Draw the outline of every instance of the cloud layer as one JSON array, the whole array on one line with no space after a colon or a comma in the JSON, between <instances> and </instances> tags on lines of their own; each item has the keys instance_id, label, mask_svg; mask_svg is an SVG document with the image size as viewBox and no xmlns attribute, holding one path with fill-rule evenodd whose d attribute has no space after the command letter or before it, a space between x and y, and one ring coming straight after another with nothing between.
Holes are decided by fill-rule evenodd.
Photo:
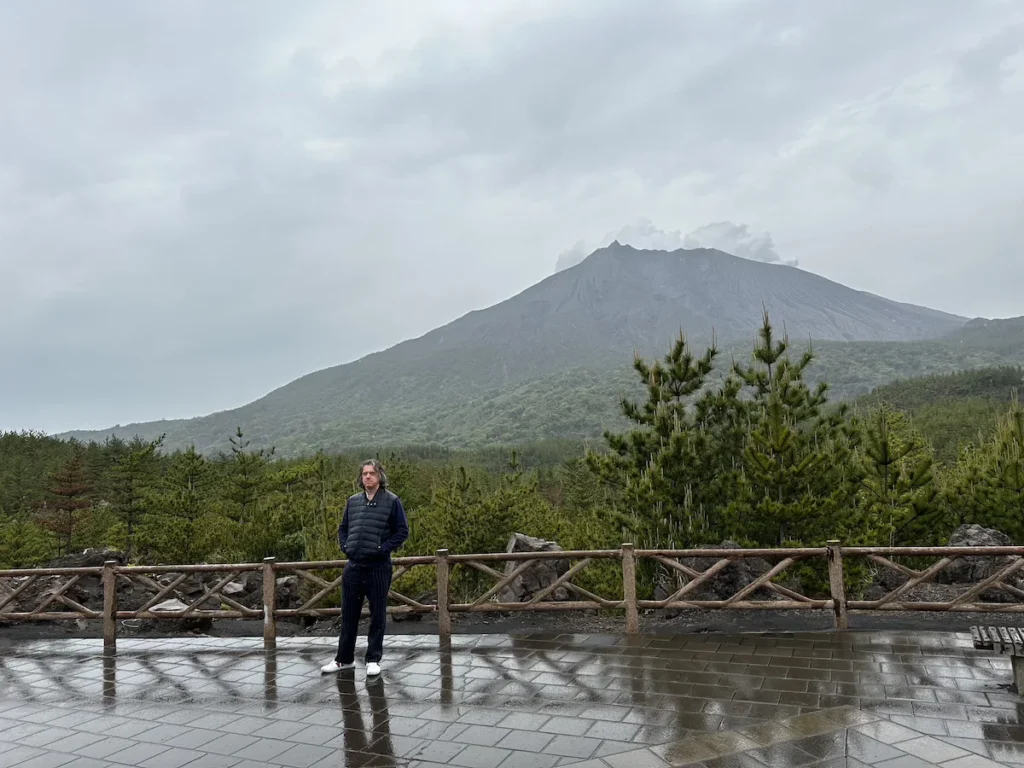
<instances>
[{"instance_id":1,"label":"cloud layer","mask_svg":"<svg viewBox=\"0 0 1024 768\"><path fill-rule=\"evenodd\" d=\"M64 429L205 413L246 402L310 370L348 361L505 298L550 274L552 257L570 244L647 216L667 232L635 230L632 237L726 244L752 258L786 260L859 288L968 315L1024 315L1021 202L1024 180L1010 159L1024 154L1024 5L1008 0L823 3L806 0L698 0L688 3L635 3L628 0L433 0L271 2L178 0L37 1L0 6L0 273L4 312L0 312L0 428Z\"/></svg>"},{"instance_id":2,"label":"cloud layer","mask_svg":"<svg viewBox=\"0 0 1024 768\"><path fill-rule=\"evenodd\" d=\"M743 258L770 263L785 263L795 267L799 263L795 260L784 260L777 254L771 233L752 233L748 225L729 222L717 222L705 225L683 236L678 230L669 232L660 229L647 219L639 219L634 223L624 226L616 232L607 234L597 245L591 245L580 239L570 248L562 252L556 260L555 271L561 271L580 263L596 249L605 247L615 241L638 249L667 251L704 248L715 249Z\"/></svg>"}]
</instances>

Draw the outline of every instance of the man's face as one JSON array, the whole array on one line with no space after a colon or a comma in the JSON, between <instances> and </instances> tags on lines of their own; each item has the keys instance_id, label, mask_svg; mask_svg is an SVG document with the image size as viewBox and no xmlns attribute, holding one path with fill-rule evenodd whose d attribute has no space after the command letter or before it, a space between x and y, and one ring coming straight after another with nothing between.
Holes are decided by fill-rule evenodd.
<instances>
[{"instance_id":1,"label":"man's face","mask_svg":"<svg viewBox=\"0 0 1024 768\"><path fill-rule=\"evenodd\" d=\"M375 468L371 465L367 465L362 468L361 472L362 482L365 489L371 491L377 488L379 484L379 476Z\"/></svg>"}]
</instances>

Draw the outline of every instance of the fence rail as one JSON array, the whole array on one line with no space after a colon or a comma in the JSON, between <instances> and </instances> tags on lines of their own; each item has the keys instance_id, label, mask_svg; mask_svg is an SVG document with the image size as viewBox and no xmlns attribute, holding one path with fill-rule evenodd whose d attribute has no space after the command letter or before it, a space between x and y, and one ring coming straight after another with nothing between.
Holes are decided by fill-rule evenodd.
<instances>
[{"instance_id":1,"label":"fence rail","mask_svg":"<svg viewBox=\"0 0 1024 768\"><path fill-rule=\"evenodd\" d=\"M627 634L638 633L640 611L703 609L732 610L799 610L831 612L836 629L849 628L849 610L1024 613L1024 547L846 547L832 540L824 548L641 550L628 543L615 550L453 554L441 549L431 556L397 557L388 608L389 615L435 615L440 637L452 635L452 614L487 612L622 611ZM105 646L115 647L119 620L158 620L262 619L265 648L275 648L278 619L317 618L340 615L339 597L346 560L283 563L267 557L262 563L130 566L111 561L97 567L0 570L0 621L102 621ZM613 571L622 588L613 596L602 595L576 582L582 574L608 561L619 564ZM428 582L434 591L417 598L393 588L409 573L433 570ZM823 588L811 596L803 593L793 570L807 565L821 573ZM661 597L638 599L639 570L656 575ZM466 598L453 588L456 570L470 583L484 582L482 593ZM873 586L874 598L847 599L851 586L861 589L867 579ZM74 598L90 584L101 605L87 606L84 597ZM132 609L119 607L120 594L134 594L141 591ZM927 593L912 600L912 594L924 587ZM249 583L247 606L243 581Z\"/></svg>"}]
</instances>

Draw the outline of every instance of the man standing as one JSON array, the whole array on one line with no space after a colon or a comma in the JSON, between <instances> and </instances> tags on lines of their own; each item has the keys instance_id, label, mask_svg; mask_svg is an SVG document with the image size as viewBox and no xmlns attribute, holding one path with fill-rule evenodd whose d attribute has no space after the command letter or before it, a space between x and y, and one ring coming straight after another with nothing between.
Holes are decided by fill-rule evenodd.
<instances>
[{"instance_id":1,"label":"man standing","mask_svg":"<svg viewBox=\"0 0 1024 768\"><path fill-rule=\"evenodd\" d=\"M377 460L367 460L361 465L357 483L362 491L349 497L338 532L339 545L348 559L343 574L341 628L336 659L320 668L323 674L354 668L354 652L358 625L364 599L369 602L370 620L367 650L365 656L367 677L380 675L386 617L386 604L393 573L391 553L399 548L408 537L408 526L403 506L399 497L387 489L387 478L383 468Z\"/></svg>"}]
</instances>

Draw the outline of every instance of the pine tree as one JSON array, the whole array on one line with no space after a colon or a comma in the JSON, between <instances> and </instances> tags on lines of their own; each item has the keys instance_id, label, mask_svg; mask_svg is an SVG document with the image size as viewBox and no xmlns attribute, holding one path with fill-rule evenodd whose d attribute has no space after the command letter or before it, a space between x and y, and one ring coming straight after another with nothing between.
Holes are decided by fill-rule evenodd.
<instances>
[{"instance_id":1,"label":"pine tree","mask_svg":"<svg viewBox=\"0 0 1024 768\"><path fill-rule=\"evenodd\" d=\"M972 444L961 447L955 464L947 471L942 479L942 492L941 501L944 525L937 526L939 535L945 535L955 528L968 523L976 523L987 526L993 525L992 512L996 507L995 491L988 475L988 467L992 460L993 446L982 440L977 445Z\"/></svg>"},{"instance_id":2,"label":"pine tree","mask_svg":"<svg viewBox=\"0 0 1024 768\"><path fill-rule=\"evenodd\" d=\"M162 435L154 441L145 441L138 437L126 444L116 445L110 471L109 485L114 509L122 529L120 536L123 540L125 554L129 561L136 555L136 532L151 504L152 497L159 474L160 464L157 452L164 439Z\"/></svg>"},{"instance_id":3,"label":"pine tree","mask_svg":"<svg viewBox=\"0 0 1024 768\"><path fill-rule=\"evenodd\" d=\"M193 563L207 555L203 524L213 515L211 510L213 473L208 461L192 446L173 457L156 493L151 500L150 530L147 538L167 562Z\"/></svg>"},{"instance_id":4,"label":"pine tree","mask_svg":"<svg viewBox=\"0 0 1024 768\"><path fill-rule=\"evenodd\" d=\"M752 392L752 399L746 411L751 422L742 454L742 480L730 508L732 531L765 546L779 546L788 542L819 543L841 531L855 492L851 458L857 436L849 424L845 407L827 408L827 385L823 381L812 390L803 379L815 356L810 348L795 362L790 358L788 337L777 341L766 311L750 365L734 364L734 372Z\"/></svg>"},{"instance_id":5,"label":"pine tree","mask_svg":"<svg viewBox=\"0 0 1024 768\"><path fill-rule=\"evenodd\" d=\"M731 431L723 425L723 413L735 421L740 406L736 382L728 381L718 390L707 387L718 352L713 343L699 359L692 354L682 332L664 359L650 364L635 355L633 366L647 390L647 401L641 405L624 398L620 403L623 413L636 427L627 434L604 433L610 454L587 451L587 465L616 492L624 508L616 511L616 521L633 532L638 540L652 546L683 547L708 539L719 525L715 513L722 505L721 493L735 467L726 437Z\"/></svg>"},{"instance_id":6,"label":"pine tree","mask_svg":"<svg viewBox=\"0 0 1024 768\"><path fill-rule=\"evenodd\" d=\"M242 429L237 426L235 435L229 438L231 445L231 453L227 460L227 482L224 493L225 499L231 506L231 517L244 526L249 526L253 524L259 503L269 494L272 484L269 469L269 461L274 452L274 448L268 449L249 450L250 441L245 439Z\"/></svg>"},{"instance_id":7,"label":"pine tree","mask_svg":"<svg viewBox=\"0 0 1024 768\"><path fill-rule=\"evenodd\" d=\"M291 558L301 556L303 544L301 536L285 533L302 519L301 505L296 497L284 489L290 484L297 484L301 478L287 465L272 465L271 460L275 453L275 448L249 449L250 443L239 426L231 439L231 454L224 459L225 482L223 486L224 509L233 524L235 549L229 555L248 561L256 561L268 556Z\"/></svg>"},{"instance_id":8,"label":"pine tree","mask_svg":"<svg viewBox=\"0 0 1024 768\"><path fill-rule=\"evenodd\" d=\"M1024 540L1024 411L1014 391L1011 408L1001 421L993 441L993 454L987 474L992 490L990 497L994 503L990 513L1004 531L1018 541Z\"/></svg>"},{"instance_id":9,"label":"pine tree","mask_svg":"<svg viewBox=\"0 0 1024 768\"><path fill-rule=\"evenodd\" d=\"M870 531L875 544L892 546L915 543L921 545L935 533L938 494L933 471L933 460L928 447L922 437L907 425L905 416L883 404L875 410L868 421L861 459L862 475L861 484L863 528Z\"/></svg>"},{"instance_id":10,"label":"pine tree","mask_svg":"<svg viewBox=\"0 0 1024 768\"><path fill-rule=\"evenodd\" d=\"M56 536L58 557L71 552L79 518L93 504L87 496L95 489L87 477L83 454L80 450L75 450L71 457L50 475L50 484L48 491L52 498L48 500L40 514L40 524Z\"/></svg>"},{"instance_id":11,"label":"pine tree","mask_svg":"<svg viewBox=\"0 0 1024 768\"><path fill-rule=\"evenodd\" d=\"M29 520L22 517L5 520L0 525L0 569L36 567L52 555L52 540L40 526Z\"/></svg>"},{"instance_id":12,"label":"pine tree","mask_svg":"<svg viewBox=\"0 0 1024 768\"><path fill-rule=\"evenodd\" d=\"M304 505L305 515L302 521L303 544L305 557L310 560L334 560L340 557L337 538L337 531L341 521L346 494L338 492L338 472L331 462L322 451L318 451L308 464L307 471L303 472L304 488L310 497L308 502Z\"/></svg>"}]
</instances>

